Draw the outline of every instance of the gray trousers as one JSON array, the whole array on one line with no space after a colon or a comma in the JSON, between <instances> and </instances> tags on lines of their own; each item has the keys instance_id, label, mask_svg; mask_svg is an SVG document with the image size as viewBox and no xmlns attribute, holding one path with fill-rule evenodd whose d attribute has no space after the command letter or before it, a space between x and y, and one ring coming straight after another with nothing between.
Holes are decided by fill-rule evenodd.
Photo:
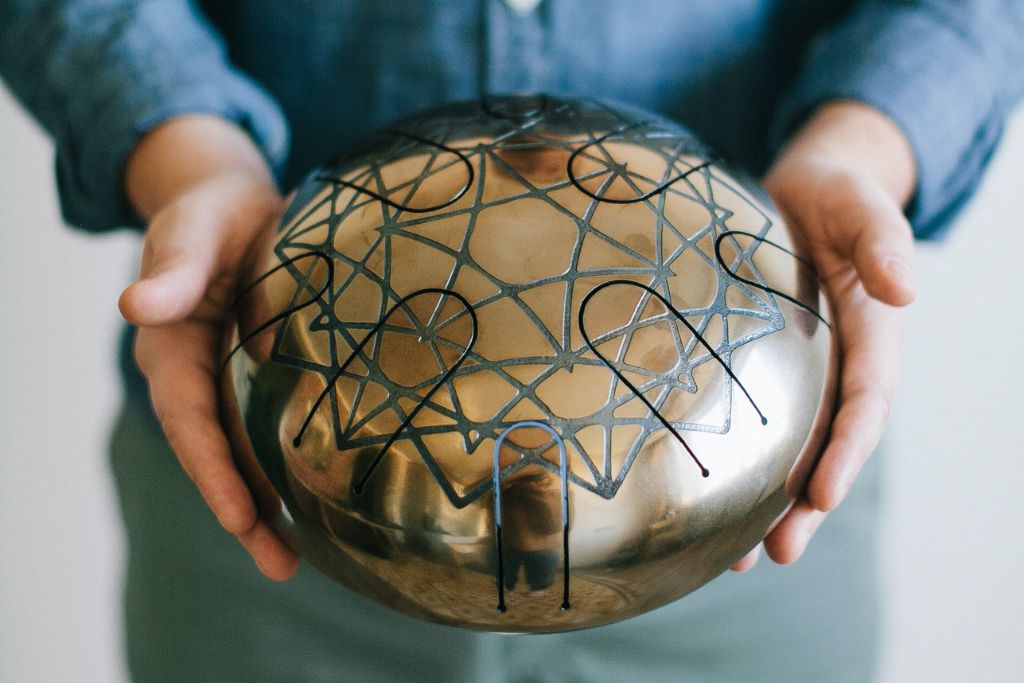
<instances>
[{"instance_id":1,"label":"gray trousers","mask_svg":"<svg viewBox=\"0 0 1024 683\"><path fill-rule=\"evenodd\" d=\"M178 463L146 408L128 403L119 418L112 439L112 463L127 531L128 559L124 597L127 658L135 680L298 681L330 680L557 681L858 681L871 680L876 658L878 609L876 568L877 464L871 462L840 509L830 515L799 563L778 568L765 558L750 573L725 575L672 605L615 625L568 634L515 636L483 634L423 623L393 612L334 583L304 563L293 580L277 585L263 578L241 546L220 528Z\"/></svg>"}]
</instances>

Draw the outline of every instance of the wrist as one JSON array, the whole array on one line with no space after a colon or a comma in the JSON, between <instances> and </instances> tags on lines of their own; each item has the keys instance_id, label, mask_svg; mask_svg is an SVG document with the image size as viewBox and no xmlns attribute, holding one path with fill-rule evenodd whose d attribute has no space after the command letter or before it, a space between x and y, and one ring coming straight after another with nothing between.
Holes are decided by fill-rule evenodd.
<instances>
[{"instance_id":1,"label":"wrist","mask_svg":"<svg viewBox=\"0 0 1024 683\"><path fill-rule=\"evenodd\" d=\"M773 168L811 161L816 165L832 166L846 173L875 182L901 207L905 207L912 198L917 183L917 172L915 156L908 140L898 125L880 111L862 103L848 100L837 100L822 104L796 132L781 152Z\"/></svg>"},{"instance_id":2,"label":"wrist","mask_svg":"<svg viewBox=\"0 0 1024 683\"><path fill-rule=\"evenodd\" d=\"M218 178L231 178L265 189L268 195L279 196L271 173L260 151L245 132L230 122L211 115L198 114L175 117L164 122L144 135L129 157L125 169L125 190L130 203L144 219L149 220L164 207L178 197L199 185Z\"/></svg>"}]
</instances>

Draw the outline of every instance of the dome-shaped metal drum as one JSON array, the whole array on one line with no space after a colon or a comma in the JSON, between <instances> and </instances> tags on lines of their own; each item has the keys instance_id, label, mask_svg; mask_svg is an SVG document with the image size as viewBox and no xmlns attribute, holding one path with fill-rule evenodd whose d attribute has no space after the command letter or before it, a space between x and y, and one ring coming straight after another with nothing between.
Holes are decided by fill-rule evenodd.
<instances>
[{"instance_id":1,"label":"dome-shaped metal drum","mask_svg":"<svg viewBox=\"0 0 1024 683\"><path fill-rule=\"evenodd\" d=\"M821 446L832 404L834 362L828 314L814 274L759 187L715 158L690 132L653 114L591 101L535 96L484 99L437 108L400 122L306 179L278 224L268 228L245 277L226 351L224 410L238 458L264 513L309 561L342 584L417 618L459 626L506 632L564 631L608 623L658 607L704 585L753 548L802 488Z\"/></svg>"}]
</instances>

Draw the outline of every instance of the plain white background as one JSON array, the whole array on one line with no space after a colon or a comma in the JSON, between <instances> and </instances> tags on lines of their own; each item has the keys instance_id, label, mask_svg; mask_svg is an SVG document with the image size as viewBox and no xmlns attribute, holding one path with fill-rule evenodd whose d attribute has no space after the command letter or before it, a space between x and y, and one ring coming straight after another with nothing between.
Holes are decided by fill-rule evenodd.
<instances>
[{"instance_id":1,"label":"plain white background","mask_svg":"<svg viewBox=\"0 0 1024 683\"><path fill-rule=\"evenodd\" d=\"M880 680L998 681L1024 678L1024 554L1021 550L1024 498L1024 412L1021 407L1024 295L1019 268L1024 241L1024 114L1018 114L983 186L944 245L920 245L917 265L920 296L910 311L911 331L905 352L903 382L889 436L882 554L886 613ZM4 90L0 92L0 222L7 245L0 254L0 681L56 680L113 681L124 679L118 623L122 538L106 460L106 438L120 394L115 362L118 293L134 272L138 243L133 235L88 236L63 227L56 205L51 144Z\"/></svg>"}]
</instances>

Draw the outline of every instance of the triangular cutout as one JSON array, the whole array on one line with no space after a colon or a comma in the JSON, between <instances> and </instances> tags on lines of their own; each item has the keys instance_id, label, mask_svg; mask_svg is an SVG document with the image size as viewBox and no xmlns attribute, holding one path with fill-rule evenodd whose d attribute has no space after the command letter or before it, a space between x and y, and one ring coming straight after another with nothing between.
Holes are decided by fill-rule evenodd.
<instances>
[{"instance_id":1,"label":"triangular cutout","mask_svg":"<svg viewBox=\"0 0 1024 683\"><path fill-rule=\"evenodd\" d=\"M619 246L613 242L602 238L591 231L585 235L577 264L577 271L614 271L622 269L650 268L650 264L645 263L628 252L627 247Z\"/></svg>"},{"instance_id":2,"label":"triangular cutout","mask_svg":"<svg viewBox=\"0 0 1024 683\"><path fill-rule=\"evenodd\" d=\"M566 284L562 281L525 289L518 295L521 299L559 342L563 344L563 327L565 319L565 292Z\"/></svg>"}]
</instances>

